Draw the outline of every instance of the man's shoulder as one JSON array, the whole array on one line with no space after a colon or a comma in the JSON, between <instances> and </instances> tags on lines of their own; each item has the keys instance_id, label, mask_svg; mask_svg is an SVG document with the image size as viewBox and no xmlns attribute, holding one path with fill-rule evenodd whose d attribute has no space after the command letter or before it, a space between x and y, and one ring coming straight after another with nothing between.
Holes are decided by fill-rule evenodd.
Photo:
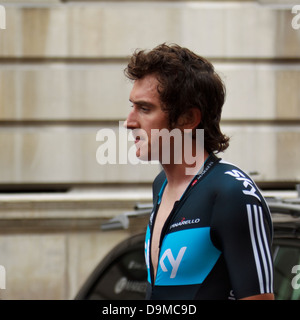
<instances>
[{"instance_id":1,"label":"man's shoulder","mask_svg":"<svg viewBox=\"0 0 300 320\"><path fill-rule=\"evenodd\" d=\"M232 178L243 180L246 179L253 182L254 183L252 178L242 169L241 168L234 164L221 159L218 163L217 167L214 173L215 174L219 176L219 178L228 182L232 180Z\"/></svg>"},{"instance_id":2,"label":"man's shoulder","mask_svg":"<svg viewBox=\"0 0 300 320\"><path fill-rule=\"evenodd\" d=\"M219 192L230 199L231 197L235 197L237 194L241 200L244 196L246 199L255 199L259 201L259 202L263 201L263 198L258 187L253 179L243 170L236 165L226 161L220 159L216 173L218 176Z\"/></svg>"}]
</instances>

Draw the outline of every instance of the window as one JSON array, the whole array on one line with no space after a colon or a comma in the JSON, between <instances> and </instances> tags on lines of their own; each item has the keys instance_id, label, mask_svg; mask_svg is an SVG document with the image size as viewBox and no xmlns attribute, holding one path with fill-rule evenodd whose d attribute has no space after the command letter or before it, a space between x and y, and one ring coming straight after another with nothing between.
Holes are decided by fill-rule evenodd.
<instances>
[{"instance_id":1,"label":"window","mask_svg":"<svg viewBox=\"0 0 300 320\"><path fill-rule=\"evenodd\" d=\"M281 245L279 244L274 246L273 252L274 264L274 288L275 298L278 300L300 300L300 270L298 273L292 273L292 268L295 266L300 265L300 251L299 242L298 244L292 242L288 243ZM297 284L296 286L292 284L293 279Z\"/></svg>"}]
</instances>

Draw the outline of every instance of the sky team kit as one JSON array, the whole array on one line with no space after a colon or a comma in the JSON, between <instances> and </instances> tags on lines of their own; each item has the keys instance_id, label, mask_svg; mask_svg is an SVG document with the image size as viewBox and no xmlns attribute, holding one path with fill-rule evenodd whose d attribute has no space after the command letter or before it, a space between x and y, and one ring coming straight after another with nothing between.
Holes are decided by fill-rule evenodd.
<instances>
[{"instance_id":1,"label":"sky team kit","mask_svg":"<svg viewBox=\"0 0 300 320\"><path fill-rule=\"evenodd\" d=\"M249 296L266 293L272 293L273 273L272 259L270 250L272 238L272 224L269 209L253 180L241 170L235 166L222 160L211 154L206 161L202 170L193 178L180 200L175 202L173 209L163 228L160 240L158 266L155 280L151 259L151 236L156 216L167 181L163 170L156 178L153 184L153 197L154 205L147 230L145 242L145 253L148 276L147 299L238 299Z\"/></svg>"}]
</instances>

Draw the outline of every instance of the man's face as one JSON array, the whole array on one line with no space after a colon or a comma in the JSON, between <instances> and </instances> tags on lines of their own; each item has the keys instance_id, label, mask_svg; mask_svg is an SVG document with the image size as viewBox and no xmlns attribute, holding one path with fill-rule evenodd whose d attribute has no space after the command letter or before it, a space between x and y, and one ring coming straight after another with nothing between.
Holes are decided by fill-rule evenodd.
<instances>
[{"instance_id":1,"label":"man's face","mask_svg":"<svg viewBox=\"0 0 300 320\"><path fill-rule=\"evenodd\" d=\"M148 75L143 78L135 81L130 94L130 101L132 104L132 108L125 122L124 126L133 131L133 135L135 139L135 143L137 148L136 155L140 160L160 160L160 156L151 151L151 146L159 144L158 138L151 134L151 129L156 129L160 130L169 128L168 121L168 114L162 110L162 106L157 89L159 83L155 75Z\"/></svg>"}]
</instances>

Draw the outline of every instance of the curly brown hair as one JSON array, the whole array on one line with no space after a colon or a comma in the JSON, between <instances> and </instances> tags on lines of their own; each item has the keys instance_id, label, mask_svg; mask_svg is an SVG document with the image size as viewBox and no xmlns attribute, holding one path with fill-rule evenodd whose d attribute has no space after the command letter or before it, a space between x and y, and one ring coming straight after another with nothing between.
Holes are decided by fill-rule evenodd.
<instances>
[{"instance_id":1,"label":"curly brown hair","mask_svg":"<svg viewBox=\"0 0 300 320\"><path fill-rule=\"evenodd\" d=\"M164 43L150 51L142 50L136 50L132 56L125 70L125 75L132 80L138 80L149 74L155 74L159 82L158 91L164 110L168 112L169 116L169 122L171 129L176 124L180 116L184 114L188 109L196 107L200 109L202 116L202 120L198 127L200 129L204 129L204 147L209 152L223 152L229 145L229 138L223 134L220 129L220 124L222 108L225 101L226 89L220 77L215 71L213 66L209 61L202 57L197 55L188 49L175 44L169 45Z\"/></svg>"}]
</instances>

